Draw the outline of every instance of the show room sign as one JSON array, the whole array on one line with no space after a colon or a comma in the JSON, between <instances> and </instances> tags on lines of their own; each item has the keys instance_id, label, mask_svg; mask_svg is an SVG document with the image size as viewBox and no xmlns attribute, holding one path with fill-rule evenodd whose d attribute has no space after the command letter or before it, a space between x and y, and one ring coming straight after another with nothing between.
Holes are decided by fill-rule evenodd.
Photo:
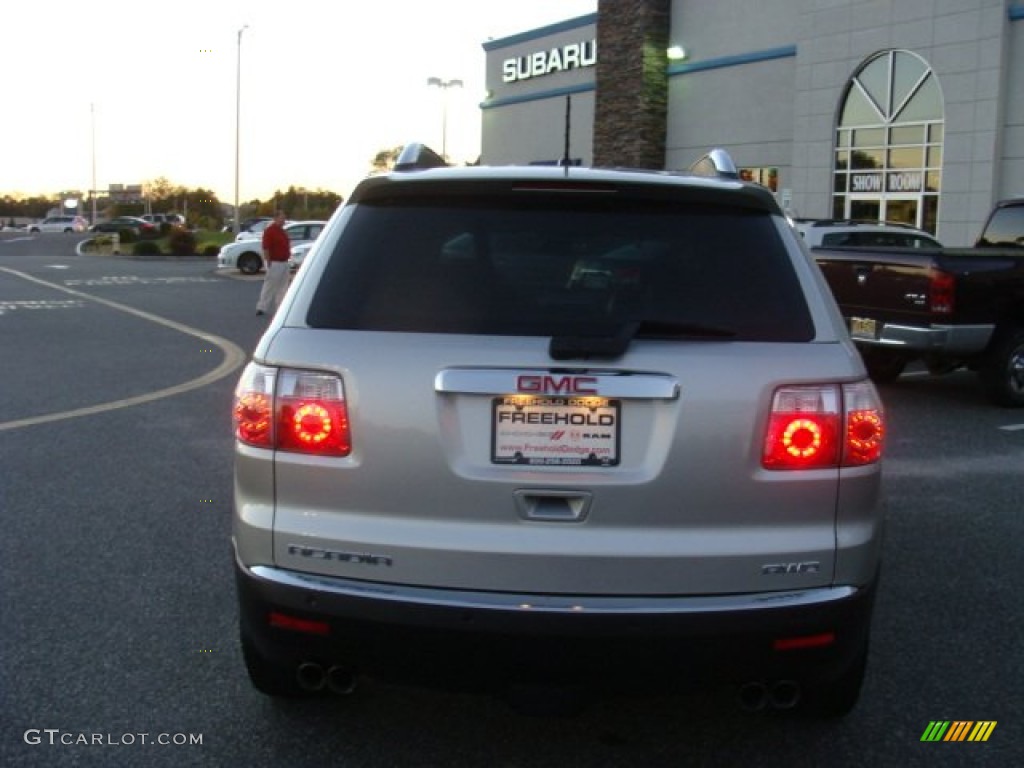
<instances>
[{"instance_id":1,"label":"show room sign","mask_svg":"<svg viewBox=\"0 0 1024 768\"><path fill-rule=\"evenodd\" d=\"M916 171L886 173L885 184L885 192L921 192L923 185L923 173ZM854 193L861 192L874 192L879 193L883 191L883 173L858 173L851 176L850 191Z\"/></svg>"},{"instance_id":2,"label":"show room sign","mask_svg":"<svg viewBox=\"0 0 1024 768\"><path fill-rule=\"evenodd\" d=\"M508 83L549 75L558 72L594 66L597 60L597 46L596 39L535 52L522 56L505 59L502 64L503 82Z\"/></svg>"}]
</instances>

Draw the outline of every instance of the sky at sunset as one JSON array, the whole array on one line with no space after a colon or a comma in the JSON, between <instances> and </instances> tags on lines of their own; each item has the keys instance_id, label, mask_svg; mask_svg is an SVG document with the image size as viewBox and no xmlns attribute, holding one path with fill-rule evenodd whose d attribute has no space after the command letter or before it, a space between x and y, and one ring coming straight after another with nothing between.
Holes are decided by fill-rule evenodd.
<instances>
[{"instance_id":1,"label":"sky at sunset","mask_svg":"<svg viewBox=\"0 0 1024 768\"><path fill-rule=\"evenodd\" d=\"M447 149L453 162L473 161L479 153L485 58L481 43L597 11L597 0L292 0L288 2L213 0L152 4L114 0L55 0L45 4L5 3L0 31L0 66L4 86L0 102L0 194L47 194L92 188L94 158L96 186L143 183L161 176L181 186L211 188L224 203L234 201L237 32L245 24L241 46L240 199L267 198L290 185L328 189L346 195L365 174L376 151L418 140L441 149L442 99L447 97ZM426 86L428 77L463 80L465 88L444 91Z\"/></svg>"}]
</instances>

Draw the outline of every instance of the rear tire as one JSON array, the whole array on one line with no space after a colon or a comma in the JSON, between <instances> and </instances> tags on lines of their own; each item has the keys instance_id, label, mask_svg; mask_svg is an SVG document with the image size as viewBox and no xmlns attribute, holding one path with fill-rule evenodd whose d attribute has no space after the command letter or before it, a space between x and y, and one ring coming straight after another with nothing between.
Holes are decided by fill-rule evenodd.
<instances>
[{"instance_id":1,"label":"rear tire","mask_svg":"<svg viewBox=\"0 0 1024 768\"><path fill-rule=\"evenodd\" d=\"M869 642L868 634L866 634L855 659L848 669L836 680L806 688L798 708L801 713L814 717L827 718L840 718L850 713L858 702L866 670Z\"/></svg>"},{"instance_id":2,"label":"rear tire","mask_svg":"<svg viewBox=\"0 0 1024 768\"><path fill-rule=\"evenodd\" d=\"M253 686L262 693L269 696L281 698L306 698L313 695L299 686L294 670L285 667L271 662L258 651L252 641L242 632L241 639L242 652L248 675Z\"/></svg>"},{"instance_id":3,"label":"rear tire","mask_svg":"<svg viewBox=\"0 0 1024 768\"><path fill-rule=\"evenodd\" d=\"M262 260L258 255L248 252L238 257L238 268L243 274L252 275L256 274L262 269Z\"/></svg>"},{"instance_id":4,"label":"rear tire","mask_svg":"<svg viewBox=\"0 0 1024 768\"><path fill-rule=\"evenodd\" d=\"M875 348L867 349L860 349L861 356L869 375L874 382L881 383L889 383L896 380L902 373L907 363L906 356L895 351Z\"/></svg>"},{"instance_id":5,"label":"rear tire","mask_svg":"<svg viewBox=\"0 0 1024 768\"><path fill-rule=\"evenodd\" d=\"M998 405L1006 407L1024 407L1024 328L1012 328L996 338L979 371L979 375L991 401Z\"/></svg>"}]
</instances>

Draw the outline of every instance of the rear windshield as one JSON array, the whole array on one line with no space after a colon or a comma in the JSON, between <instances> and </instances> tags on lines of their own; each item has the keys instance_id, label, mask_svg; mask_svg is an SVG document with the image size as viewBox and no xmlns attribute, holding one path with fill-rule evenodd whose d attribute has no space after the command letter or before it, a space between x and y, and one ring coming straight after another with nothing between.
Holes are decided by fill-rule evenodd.
<instances>
[{"instance_id":1,"label":"rear windshield","mask_svg":"<svg viewBox=\"0 0 1024 768\"><path fill-rule=\"evenodd\" d=\"M326 267L306 318L312 327L384 331L532 336L598 336L615 334L628 324L712 330L734 340L807 341L813 337L813 323L789 257L770 214L733 207L579 195L495 195L444 197L434 194L421 199L406 197L355 205Z\"/></svg>"},{"instance_id":2,"label":"rear windshield","mask_svg":"<svg viewBox=\"0 0 1024 768\"><path fill-rule=\"evenodd\" d=\"M845 231L825 234L822 238L822 246L831 247L843 246L866 247L897 247L931 249L936 249L941 247L937 241L914 233L884 232Z\"/></svg>"},{"instance_id":3,"label":"rear windshield","mask_svg":"<svg viewBox=\"0 0 1024 768\"><path fill-rule=\"evenodd\" d=\"M993 214L978 244L979 246L1016 247L1024 247L1024 204L999 208Z\"/></svg>"}]
</instances>

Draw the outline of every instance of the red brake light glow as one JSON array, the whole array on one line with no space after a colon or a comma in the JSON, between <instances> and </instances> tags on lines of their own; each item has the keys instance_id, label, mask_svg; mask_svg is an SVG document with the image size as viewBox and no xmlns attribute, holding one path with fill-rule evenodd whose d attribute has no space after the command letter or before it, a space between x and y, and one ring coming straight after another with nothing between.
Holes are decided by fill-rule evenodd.
<instances>
[{"instance_id":1,"label":"red brake light glow","mask_svg":"<svg viewBox=\"0 0 1024 768\"><path fill-rule=\"evenodd\" d=\"M781 388L775 393L762 456L762 467L773 470L814 469L864 465L878 461L881 457L884 434L884 418L879 398L870 382L859 382L854 384L792 387Z\"/></svg>"},{"instance_id":2,"label":"red brake light glow","mask_svg":"<svg viewBox=\"0 0 1024 768\"><path fill-rule=\"evenodd\" d=\"M269 446L271 441L271 400L268 395L256 392L247 392L236 396L234 408L234 416L236 427L236 433L239 439L247 444Z\"/></svg>"},{"instance_id":3,"label":"red brake light glow","mask_svg":"<svg viewBox=\"0 0 1024 768\"><path fill-rule=\"evenodd\" d=\"M347 456L352 452L347 410L342 380L334 374L273 368L250 364L242 376L235 394L234 417L237 439L245 444L291 452L336 456Z\"/></svg>"},{"instance_id":4,"label":"red brake light glow","mask_svg":"<svg viewBox=\"0 0 1024 768\"><path fill-rule=\"evenodd\" d=\"M955 281L953 275L939 270L931 270L929 277L929 303L930 311L937 314L951 314L954 308L955 294Z\"/></svg>"}]
</instances>

